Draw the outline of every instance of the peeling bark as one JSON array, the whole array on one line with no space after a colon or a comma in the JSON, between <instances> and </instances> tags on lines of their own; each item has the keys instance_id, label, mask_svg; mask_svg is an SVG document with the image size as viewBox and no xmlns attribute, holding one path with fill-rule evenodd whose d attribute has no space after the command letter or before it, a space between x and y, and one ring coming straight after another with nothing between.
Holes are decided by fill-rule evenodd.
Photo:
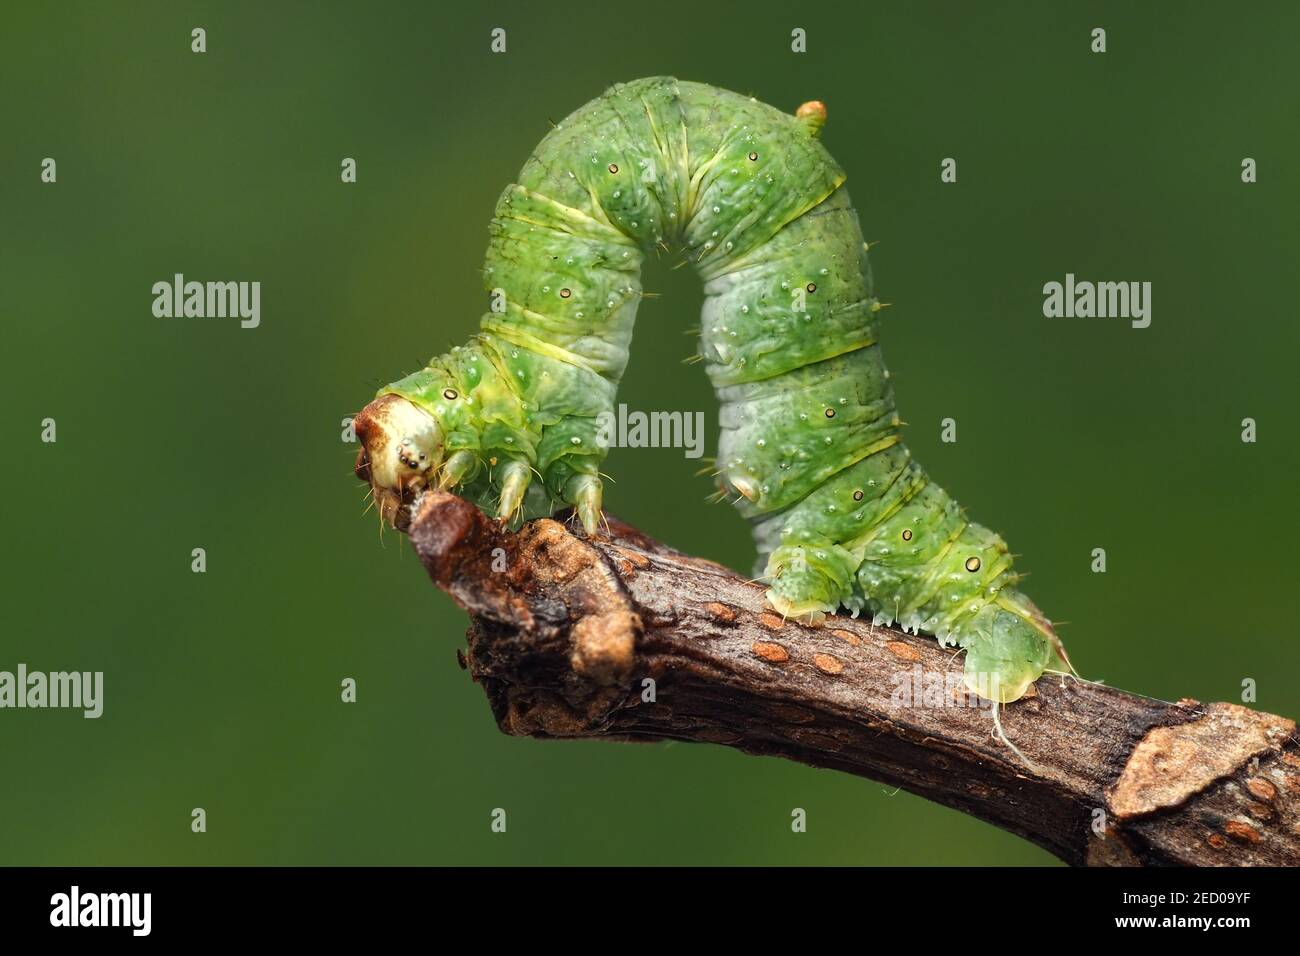
<instances>
[{"instance_id":1,"label":"peeling bark","mask_svg":"<svg viewBox=\"0 0 1300 956\"><path fill-rule=\"evenodd\" d=\"M962 690L952 653L929 639L837 615L816 626L784 620L763 606L763 590L720 565L673 551L617 520L598 538L546 518L510 532L461 498L430 492L410 526L411 539L432 579L471 614L467 668L485 691L500 729L512 735L708 742L848 772L902 788L1005 828L1078 865L1300 865L1300 751L1293 721L1230 704L1169 703L1074 679L1043 678L1035 694L1001 710L1002 727L1031 763L1025 763L995 738L989 708Z\"/></svg>"}]
</instances>

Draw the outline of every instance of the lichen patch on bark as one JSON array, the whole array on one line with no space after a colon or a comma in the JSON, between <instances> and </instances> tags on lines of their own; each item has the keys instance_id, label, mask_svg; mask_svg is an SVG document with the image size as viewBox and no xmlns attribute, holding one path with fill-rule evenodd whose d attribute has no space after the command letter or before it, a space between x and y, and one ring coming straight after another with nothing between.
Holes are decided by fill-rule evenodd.
<instances>
[{"instance_id":1,"label":"lichen patch on bark","mask_svg":"<svg viewBox=\"0 0 1300 956\"><path fill-rule=\"evenodd\" d=\"M1122 773L1106 794L1111 812L1119 819L1129 819L1180 805L1217 781L1235 773L1254 757L1271 749L1279 749L1296 727L1293 721L1232 704L1215 703L1206 706L1205 715L1191 722L1152 728L1134 749Z\"/></svg>"}]
</instances>

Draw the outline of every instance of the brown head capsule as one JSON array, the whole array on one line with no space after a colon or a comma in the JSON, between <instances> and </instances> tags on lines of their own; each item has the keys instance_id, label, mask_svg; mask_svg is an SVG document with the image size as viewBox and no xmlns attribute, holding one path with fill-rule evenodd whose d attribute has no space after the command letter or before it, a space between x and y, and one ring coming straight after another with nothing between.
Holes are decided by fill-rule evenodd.
<instances>
[{"instance_id":1,"label":"brown head capsule","mask_svg":"<svg viewBox=\"0 0 1300 956\"><path fill-rule=\"evenodd\" d=\"M356 463L356 475L371 485L374 500L383 520L402 531L409 526L415 500L428 486L432 471L442 462L444 442L441 426L433 415L403 397L393 394L386 394L369 403L355 418L354 429L361 446ZM446 389L443 397L456 397L453 389Z\"/></svg>"}]
</instances>

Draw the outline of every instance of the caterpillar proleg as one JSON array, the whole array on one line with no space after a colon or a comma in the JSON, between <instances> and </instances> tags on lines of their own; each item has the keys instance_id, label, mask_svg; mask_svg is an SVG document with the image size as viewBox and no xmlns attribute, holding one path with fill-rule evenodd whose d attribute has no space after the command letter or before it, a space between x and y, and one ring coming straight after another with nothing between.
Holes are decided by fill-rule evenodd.
<instances>
[{"instance_id":1,"label":"caterpillar proleg","mask_svg":"<svg viewBox=\"0 0 1300 956\"><path fill-rule=\"evenodd\" d=\"M814 617L844 609L928 634L966 651L964 681L971 691L998 704L1018 700L1047 668L1069 666L1050 622L1019 590L1006 545L994 532L968 521L954 499L927 478L901 441L900 423L877 338L878 315L866 245L840 169L818 139L827 112L820 102L805 103L794 115L709 85L650 77L614 87L570 115L547 135L496 204L483 274L495 301L474 338L386 388L357 418L358 474L370 482L383 519L403 528L420 493L431 486L454 490L507 520L550 514L559 501L572 505L589 534L599 527L602 497L598 416L611 411L628 358L644 254L662 245L682 249L705 284L699 351L721 404L718 478L751 524L772 607L786 616Z\"/></svg>"}]
</instances>

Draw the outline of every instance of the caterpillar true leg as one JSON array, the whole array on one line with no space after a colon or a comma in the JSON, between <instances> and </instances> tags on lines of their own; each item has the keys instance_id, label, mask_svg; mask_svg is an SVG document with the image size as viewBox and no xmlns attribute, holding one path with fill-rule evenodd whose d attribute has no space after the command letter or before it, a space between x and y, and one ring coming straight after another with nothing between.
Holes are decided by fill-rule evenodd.
<instances>
[{"instance_id":1,"label":"caterpillar true leg","mask_svg":"<svg viewBox=\"0 0 1300 956\"><path fill-rule=\"evenodd\" d=\"M371 482L383 520L404 528L415 500L430 485L454 490L508 521L548 513L555 500L568 502L590 534L601 522L603 441L597 422L611 411L628 356L645 253L676 246L706 285L697 350L720 400L719 487L752 523L771 606L787 617L815 618L845 607L964 648L966 687L1000 705L1020 698L1047 668L1069 665L1050 623L1017 588L1010 554L998 535L968 520L958 505L910 459L878 341L880 303L874 294L868 251L840 169L817 139L827 115L821 102L805 103L793 116L734 93L665 77L617 85L555 126L497 202L483 274L492 302L476 337L384 389L357 419L358 474Z\"/></svg>"},{"instance_id":2,"label":"caterpillar true leg","mask_svg":"<svg viewBox=\"0 0 1300 956\"><path fill-rule=\"evenodd\" d=\"M530 466L526 461L516 459L508 462L503 466L500 477L500 499L497 516L507 521L513 520L522 510L525 493L531 481L532 473Z\"/></svg>"},{"instance_id":3,"label":"caterpillar true leg","mask_svg":"<svg viewBox=\"0 0 1300 956\"><path fill-rule=\"evenodd\" d=\"M438 473L438 486L440 490L447 490L469 481L477 474L481 467L479 459L474 453L466 450L461 450L453 453L446 461Z\"/></svg>"},{"instance_id":4,"label":"caterpillar true leg","mask_svg":"<svg viewBox=\"0 0 1300 956\"><path fill-rule=\"evenodd\" d=\"M566 482L564 489L564 500L575 508L575 511L588 534L595 534L599 528L602 499L602 483L598 476L587 474L580 474L573 477Z\"/></svg>"}]
</instances>

